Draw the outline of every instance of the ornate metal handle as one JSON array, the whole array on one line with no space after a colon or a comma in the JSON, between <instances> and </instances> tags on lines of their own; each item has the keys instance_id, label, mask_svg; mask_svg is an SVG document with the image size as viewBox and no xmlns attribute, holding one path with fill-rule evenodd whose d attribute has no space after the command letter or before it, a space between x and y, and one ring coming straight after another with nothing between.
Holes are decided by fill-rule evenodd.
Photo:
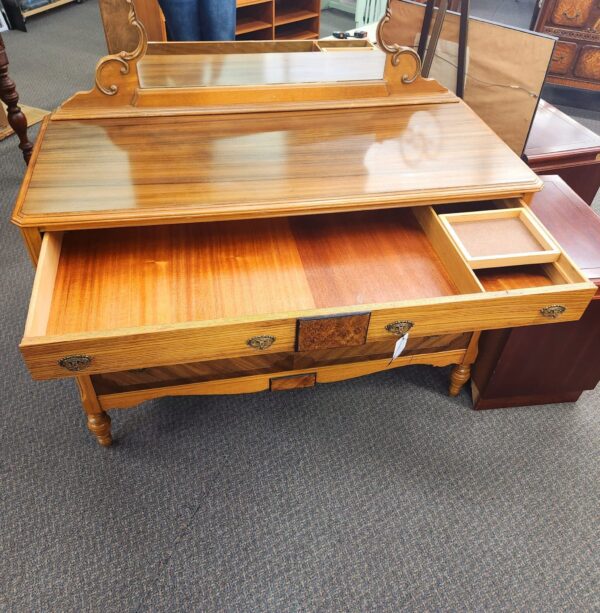
<instances>
[{"instance_id":1,"label":"ornate metal handle","mask_svg":"<svg viewBox=\"0 0 600 613\"><path fill-rule=\"evenodd\" d=\"M246 344L250 347L257 350L264 350L268 348L275 342L276 338L273 336L268 335L259 336L253 337L247 340Z\"/></svg>"},{"instance_id":2,"label":"ornate metal handle","mask_svg":"<svg viewBox=\"0 0 600 613\"><path fill-rule=\"evenodd\" d=\"M556 304L555 305L551 305L541 308L540 312L542 316L550 318L556 318L565 312L567 309L565 306Z\"/></svg>"},{"instance_id":3,"label":"ornate metal handle","mask_svg":"<svg viewBox=\"0 0 600 613\"><path fill-rule=\"evenodd\" d=\"M576 10L574 15L568 13L566 10L562 12L562 16L569 20L573 21L581 17L581 12L578 10Z\"/></svg>"},{"instance_id":4,"label":"ornate metal handle","mask_svg":"<svg viewBox=\"0 0 600 613\"><path fill-rule=\"evenodd\" d=\"M398 336L402 336L408 332L414 326L414 322L407 320L402 320L396 321L390 323L385 326L385 329L389 332Z\"/></svg>"},{"instance_id":5,"label":"ornate metal handle","mask_svg":"<svg viewBox=\"0 0 600 613\"><path fill-rule=\"evenodd\" d=\"M92 360L91 356L87 355L71 355L63 358L58 361L58 365L70 371L81 371L87 368L91 364Z\"/></svg>"}]
</instances>

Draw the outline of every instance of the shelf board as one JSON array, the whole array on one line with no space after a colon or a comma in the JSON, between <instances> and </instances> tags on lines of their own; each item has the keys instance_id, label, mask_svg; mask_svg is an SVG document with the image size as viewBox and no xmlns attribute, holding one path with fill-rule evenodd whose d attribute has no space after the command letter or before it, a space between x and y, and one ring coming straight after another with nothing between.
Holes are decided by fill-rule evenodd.
<instances>
[{"instance_id":1,"label":"shelf board","mask_svg":"<svg viewBox=\"0 0 600 613\"><path fill-rule=\"evenodd\" d=\"M319 33L312 30L307 29L303 27L298 27L296 28L287 28L282 32L275 31L275 40L297 40L318 39Z\"/></svg>"},{"instance_id":2,"label":"shelf board","mask_svg":"<svg viewBox=\"0 0 600 613\"><path fill-rule=\"evenodd\" d=\"M23 11L22 13L23 17L27 18L36 14L38 14L69 3L76 1L77 0L56 0L48 4L32 9Z\"/></svg>"},{"instance_id":3,"label":"shelf board","mask_svg":"<svg viewBox=\"0 0 600 613\"><path fill-rule=\"evenodd\" d=\"M250 18L246 19L238 19L236 29L236 35L238 35L270 28L268 29L272 28L272 24L267 22Z\"/></svg>"},{"instance_id":4,"label":"shelf board","mask_svg":"<svg viewBox=\"0 0 600 613\"><path fill-rule=\"evenodd\" d=\"M286 11L277 14L277 9L276 7L275 25L277 26L313 18L320 17L318 12L301 9L286 10Z\"/></svg>"},{"instance_id":5,"label":"shelf board","mask_svg":"<svg viewBox=\"0 0 600 613\"><path fill-rule=\"evenodd\" d=\"M272 0L237 0L236 4L237 8L240 8L253 5L264 4L271 4Z\"/></svg>"}]
</instances>

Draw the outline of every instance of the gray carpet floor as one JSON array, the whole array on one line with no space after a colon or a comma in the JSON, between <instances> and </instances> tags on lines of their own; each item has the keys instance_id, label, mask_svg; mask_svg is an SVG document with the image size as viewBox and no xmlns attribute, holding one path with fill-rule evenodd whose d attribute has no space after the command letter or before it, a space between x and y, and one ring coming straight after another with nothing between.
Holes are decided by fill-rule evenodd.
<instances>
[{"instance_id":1,"label":"gray carpet floor","mask_svg":"<svg viewBox=\"0 0 600 613\"><path fill-rule=\"evenodd\" d=\"M0 269L0 406L0 611L230 611L234 612L441 611L600 611L600 390L585 393L578 403L474 413L466 391L456 399L446 397L448 369L411 367L356 380L286 393L242 396L163 399L131 411L112 412L116 443L110 450L100 448L87 433L74 385L67 381L36 383L30 379L18 352L33 274L16 229L7 221L24 169L13 137L0 143L1 262ZM91 86L94 62L104 51L97 5L90 0L29 21L29 33L11 32L5 36L13 74L25 103L51 108L76 90ZM598 115L585 120L598 125Z\"/></svg>"}]
</instances>

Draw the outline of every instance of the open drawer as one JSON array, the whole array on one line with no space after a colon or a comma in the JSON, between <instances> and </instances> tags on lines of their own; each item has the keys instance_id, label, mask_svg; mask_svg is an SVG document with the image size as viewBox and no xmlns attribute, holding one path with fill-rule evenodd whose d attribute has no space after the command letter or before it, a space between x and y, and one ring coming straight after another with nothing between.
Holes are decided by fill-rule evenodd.
<instances>
[{"instance_id":1,"label":"open drawer","mask_svg":"<svg viewBox=\"0 0 600 613\"><path fill-rule=\"evenodd\" d=\"M415 337L579 319L596 290L561 250L553 262L472 270L433 207L416 207L378 211L243 221L45 233L21 350L34 379L42 379L116 371L274 352L301 351L305 344L299 336L309 330L312 349L372 343L408 331Z\"/></svg>"}]
</instances>

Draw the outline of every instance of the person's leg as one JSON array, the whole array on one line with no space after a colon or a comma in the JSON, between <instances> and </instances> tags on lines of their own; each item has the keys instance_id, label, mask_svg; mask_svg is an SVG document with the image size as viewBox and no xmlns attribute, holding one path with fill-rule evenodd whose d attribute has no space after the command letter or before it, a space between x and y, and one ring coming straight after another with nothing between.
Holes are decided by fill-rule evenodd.
<instances>
[{"instance_id":1,"label":"person's leg","mask_svg":"<svg viewBox=\"0 0 600 613\"><path fill-rule=\"evenodd\" d=\"M202 40L217 41L235 40L236 14L236 0L199 0L200 8L200 15L202 35Z\"/></svg>"},{"instance_id":2,"label":"person's leg","mask_svg":"<svg viewBox=\"0 0 600 613\"><path fill-rule=\"evenodd\" d=\"M205 0L158 0L166 20L166 24L169 40L180 41L197 41L202 40L203 11L201 11L201 5Z\"/></svg>"}]
</instances>

